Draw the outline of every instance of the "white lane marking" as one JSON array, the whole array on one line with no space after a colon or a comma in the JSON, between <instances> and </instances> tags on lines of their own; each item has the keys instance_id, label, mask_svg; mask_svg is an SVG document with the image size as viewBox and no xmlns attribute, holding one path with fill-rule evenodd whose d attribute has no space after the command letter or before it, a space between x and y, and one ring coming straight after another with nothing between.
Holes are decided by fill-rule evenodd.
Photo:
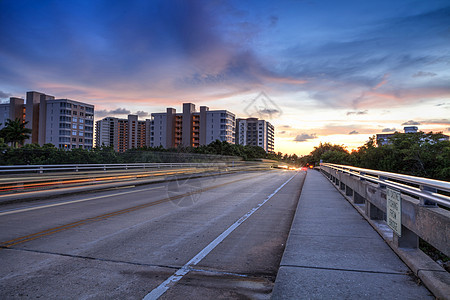
<instances>
[{"instance_id":1,"label":"white lane marking","mask_svg":"<svg viewBox=\"0 0 450 300\"><path fill-rule=\"evenodd\" d=\"M39 206L29 207L21 209L12 210L0 212L0 216L29 211L46 208L64 205L81 202L104 198L116 196L127 194L134 193L156 189L164 188L164 186L160 186L162 187L155 187L146 189L142 189L134 191L130 191L113 194L106 195L93 197L89 198L70 201L50 204Z\"/></svg>"},{"instance_id":2,"label":"white lane marking","mask_svg":"<svg viewBox=\"0 0 450 300\"><path fill-rule=\"evenodd\" d=\"M262 206L268 201L280 190L297 175L297 172L285 182L263 201L256 206L234 223L214 240L183 266L167 279L143 298L145 300L152 300L157 299L163 295L168 289L174 285L180 280L193 268L190 267L196 265L205 257L220 243L230 234L241 224L246 220Z\"/></svg>"}]
</instances>

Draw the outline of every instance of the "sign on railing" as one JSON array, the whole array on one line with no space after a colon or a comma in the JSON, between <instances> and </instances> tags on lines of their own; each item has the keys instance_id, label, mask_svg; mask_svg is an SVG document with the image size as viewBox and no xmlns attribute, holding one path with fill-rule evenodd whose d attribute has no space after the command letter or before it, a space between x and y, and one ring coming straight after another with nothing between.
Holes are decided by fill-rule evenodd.
<instances>
[{"instance_id":1,"label":"sign on railing","mask_svg":"<svg viewBox=\"0 0 450 300\"><path fill-rule=\"evenodd\" d=\"M387 223L390 228L399 236L401 236L401 194L399 191L389 188L386 189L387 209L386 213L387 219Z\"/></svg>"}]
</instances>

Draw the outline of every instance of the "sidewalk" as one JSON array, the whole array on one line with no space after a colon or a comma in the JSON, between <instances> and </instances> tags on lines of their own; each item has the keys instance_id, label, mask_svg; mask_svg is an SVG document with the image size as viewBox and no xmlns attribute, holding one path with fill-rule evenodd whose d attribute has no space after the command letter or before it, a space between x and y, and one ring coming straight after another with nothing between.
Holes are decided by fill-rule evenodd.
<instances>
[{"instance_id":1,"label":"sidewalk","mask_svg":"<svg viewBox=\"0 0 450 300\"><path fill-rule=\"evenodd\" d=\"M322 174L314 170L309 170L305 181L280 267L272 294L272 299L408 299L435 299L425 287L417 285L406 266L367 222L341 195Z\"/></svg>"}]
</instances>

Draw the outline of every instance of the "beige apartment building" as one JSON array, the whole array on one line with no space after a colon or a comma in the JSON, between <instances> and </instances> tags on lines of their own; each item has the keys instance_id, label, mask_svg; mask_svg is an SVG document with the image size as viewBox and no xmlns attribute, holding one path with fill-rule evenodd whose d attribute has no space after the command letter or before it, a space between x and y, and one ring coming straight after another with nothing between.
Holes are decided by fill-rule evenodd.
<instances>
[{"instance_id":1,"label":"beige apartment building","mask_svg":"<svg viewBox=\"0 0 450 300\"><path fill-rule=\"evenodd\" d=\"M26 102L21 98L11 97L9 103L0 104L0 118L1 128L4 126L7 119L18 119L27 122L25 126L31 130L31 134L29 139L24 142L27 144L33 143L41 145L48 143L52 144L59 148L66 149L80 148L87 149L92 149L93 145L93 133L94 105L69 99L55 99L55 97L38 92L32 91L26 93Z\"/></svg>"},{"instance_id":2,"label":"beige apartment building","mask_svg":"<svg viewBox=\"0 0 450 300\"><path fill-rule=\"evenodd\" d=\"M175 108L167 108L165 113L151 113L150 147L176 148L180 146L189 147L197 147L201 145L206 145L217 140L224 141L235 144L235 115L227 110L210 110L205 106L200 106L200 110L196 111L194 103L183 103L183 109L181 113L177 113Z\"/></svg>"},{"instance_id":3,"label":"beige apartment building","mask_svg":"<svg viewBox=\"0 0 450 300\"><path fill-rule=\"evenodd\" d=\"M245 145L249 145L262 147L266 152L273 153L274 151L274 126L270 122L256 118L247 118L245 119L237 119L236 130L236 144Z\"/></svg>"},{"instance_id":4,"label":"beige apartment building","mask_svg":"<svg viewBox=\"0 0 450 300\"><path fill-rule=\"evenodd\" d=\"M124 152L129 149L138 148L148 146L150 146L150 128L151 120L148 119L144 120L138 120L138 115L128 115L127 119L121 119L114 117L107 117L96 122L96 146L104 145L113 147L115 151Z\"/></svg>"}]
</instances>

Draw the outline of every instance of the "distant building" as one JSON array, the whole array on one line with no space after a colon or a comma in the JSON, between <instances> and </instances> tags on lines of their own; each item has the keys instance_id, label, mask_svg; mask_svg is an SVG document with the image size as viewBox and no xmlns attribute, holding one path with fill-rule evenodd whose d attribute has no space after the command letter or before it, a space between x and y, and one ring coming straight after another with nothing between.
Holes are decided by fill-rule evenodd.
<instances>
[{"instance_id":1,"label":"distant building","mask_svg":"<svg viewBox=\"0 0 450 300\"><path fill-rule=\"evenodd\" d=\"M404 133L417 133L418 131L418 127L416 126L406 126L408 127L404 127Z\"/></svg>"},{"instance_id":2,"label":"distant building","mask_svg":"<svg viewBox=\"0 0 450 300\"><path fill-rule=\"evenodd\" d=\"M57 99L53 96L48 95L38 92L32 91L26 93L26 104L22 98L10 98L10 102L5 104L0 104L0 121L3 127L7 119L18 119L28 123L24 126L31 130L30 138L25 141L26 145L33 143L41 145L48 143L52 144L59 148L70 149L77 148L92 149L93 143L93 130L94 106L90 104L68 99Z\"/></svg>"},{"instance_id":3,"label":"distant building","mask_svg":"<svg viewBox=\"0 0 450 300\"><path fill-rule=\"evenodd\" d=\"M9 103L4 103L0 104L0 129L4 127L6 122L8 119L13 120L18 119L23 122L25 119L25 110L24 99L21 98L11 97L9 101Z\"/></svg>"},{"instance_id":4,"label":"distant building","mask_svg":"<svg viewBox=\"0 0 450 300\"><path fill-rule=\"evenodd\" d=\"M396 134L398 134L398 132L394 132L396 133L388 134L377 134L376 137L377 145L380 146L390 144L390 140L389 139ZM404 127L404 132L405 134L412 133L417 133L418 131L418 127L416 126L406 126L408 127ZM442 139L445 140L449 140L450 138L449 136L443 135Z\"/></svg>"},{"instance_id":5,"label":"distant building","mask_svg":"<svg viewBox=\"0 0 450 300\"><path fill-rule=\"evenodd\" d=\"M39 144L49 143L53 144L59 148L68 149L80 148L85 149L93 149L94 117L94 105L68 99L55 99L46 101L46 115L40 115L39 137ZM45 118L45 123L41 124L42 117Z\"/></svg>"},{"instance_id":6,"label":"distant building","mask_svg":"<svg viewBox=\"0 0 450 300\"><path fill-rule=\"evenodd\" d=\"M262 148L267 152L274 153L274 126L270 123L264 120L260 120L257 118L248 118L246 119L237 119L236 126L236 144L245 145L249 145L258 146Z\"/></svg>"},{"instance_id":7,"label":"distant building","mask_svg":"<svg viewBox=\"0 0 450 300\"><path fill-rule=\"evenodd\" d=\"M174 108L167 108L165 113L151 113L152 121L151 126L150 145L153 147L161 146L165 148L174 148L179 146L192 147L197 147L201 145L206 145L216 140L224 141L235 144L235 115L227 110L218 110L210 111L208 107L204 106L200 106L200 111L196 111L194 103L183 103L183 112L178 114Z\"/></svg>"},{"instance_id":8,"label":"distant building","mask_svg":"<svg viewBox=\"0 0 450 300\"><path fill-rule=\"evenodd\" d=\"M150 128L151 120L147 119L145 121L139 120L137 115L128 115L128 119L121 119L114 117L107 117L96 122L96 146L112 146L116 152L124 152L129 149L144 147L150 145Z\"/></svg>"}]
</instances>

